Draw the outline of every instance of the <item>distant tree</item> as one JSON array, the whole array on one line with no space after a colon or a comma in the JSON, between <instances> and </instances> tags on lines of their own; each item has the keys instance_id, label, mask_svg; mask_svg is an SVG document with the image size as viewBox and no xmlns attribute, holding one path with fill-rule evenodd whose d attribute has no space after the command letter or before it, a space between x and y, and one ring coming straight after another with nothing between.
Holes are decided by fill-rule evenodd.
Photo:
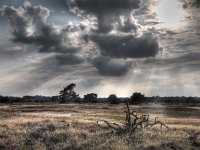
<instances>
[{"instance_id":1,"label":"distant tree","mask_svg":"<svg viewBox=\"0 0 200 150\"><path fill-rule=\"evenodd\" d=\"M66 87L64 87L64 89L59 92L60 96L61 103L73 102L77 102L80 101L80 98L78 94L77 95L75 91L74 90L74 89L76 85L76 84L73 83L71 84Z\"/></svg>"},{"instance_id":2,"label":"distant tree","mask_svg":"<svg viewBox=\"0 0 200 150\"><path fill-rule=\"evenodd\" d=\"M136 92L135 93L134 92L130 98L130 104L136 104L144 102L145 96L143 94Z\"/></svg>"},{"instance_id":3,"label":"distant tree","mask_svg":"<svg viewBox=\"0 0 200 150\"><path fill-rule=\"evenodd\" d=\"M52 102L59 102L60 98L59 100L59 96L52 96L51 99Z\"/></svg>"},{"instance_id":4,"label":"distant tree","mask_svg":"<svg viewBox=\"0 0 200 150\"><path fill-rule=\"evenodd\" d=\"M0 103L9 103L10 101L8 97L6 96L4 96L0 95Z\"/></svg>"},{"instance_id":5,"label":"distant tree","mask_svg":"<svg viewBox=\"0 0 200 150\"><path fill-rule=\"evenodd\" d=\"M84 95L84 102L92 103L96 103L97 101L97 94L93 93L89 93L91 94Z\"/></svg>"},{"instance_id":6,"label":"distant tree","mask_svg":"<svg viewBox=\"0 0 200 150\"><path fill-rule=\"evenodd\" d=\"M113 104L119 104L119 100L117 96L115 94L111 94L111 96L110 94L108 98L107 98L110 103Z\"/></svg>"}]
</instances>

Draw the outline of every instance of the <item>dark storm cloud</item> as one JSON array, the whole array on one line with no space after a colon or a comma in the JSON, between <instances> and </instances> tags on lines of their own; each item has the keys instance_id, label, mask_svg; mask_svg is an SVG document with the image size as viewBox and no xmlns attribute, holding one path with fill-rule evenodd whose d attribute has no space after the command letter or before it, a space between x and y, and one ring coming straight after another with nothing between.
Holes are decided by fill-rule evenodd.
<instances>
[{"instance_id":1,"label":"dark storm cloud","mask_svg":"<svg viewBox=\"0 0 200 150\"><path fill-rule=\"evenodd\" d=\"M93 64L101 75L110 76L120 76L124 75L128 72L130 67L131 67L131 64L130 63L123 60L118 59L114 59L110 57L106 56L102 56L97 58L96 58L93 60L92 61Z\"/></svg>"},{"instance_id":2,"label":"dark storm cloud","mask_svg":"<svg viewBox=\"0 0 200 150\"><path fill-rule=\"evenodd\" d=\"M72 54L66 54L64 55L57 55L56 58L58 61L60 65L75 65L80 64L84 62L84 59L76 55Z\"/></svg>"},{"instance_id":3,"label":"dark storm cloud","mask_svg":"<svg viewBox=\"0 0 200 150\"><path fill-rule=\"evenodd\" d=\"M181 0L183 3L183 8L187 8L196 7L200 7L200 0Z\"/></svg>"},{"instance_id":4,"label":"dark storm cloud","mask_svg":"<svg viewBox=\"0 0 200 150\"><path fill-rule=\"evenodd\" d=\"M141 27L134 18L134 11L140 8L141 4L141 0L69 0L67 4L68 4L70 11L87 20L93 24L90 26L90 30L87 36L86 42L93 41L96 46L96 48L100 51L100 55L96 58L94 58L93 64L101 75L118 76L123 75L129 71L130 65L126 63L126 58L140 58L153 57L157 55L159 51L159 46L157 37L149 31L145 33L140 32ZM114 33L109 33L114 30Z\"/></svg>"},{"instance_id":5,"label":"dark storm cloud","mask_svg":"<svg viewBox=\"0 0 200 150\"><path fill-rule=\"evenodd\" d=\"M138 0L68 0L68 5L71 11L85 18L88 18L95 17L97 21L97 23L98 29L97 27L98 32L108 32L112 30L117 24L120 26L124 25L125 26L123 30L128 31L135 30L137 29L137 25L130 21L131 17L132 17L131 12L135 9L139 8L142 1ZM124 21L125 22L121 23L121 18L119 18L123 16L124 17Z\"/></svg>"},{"instance_id":6,"label":"dark storm cloud","mask_svg":"<svg viewBox=\"0 0 200 150\"><path fill-rule=\"evenodd\" d=\"M9 21L11 27L12 33L14 36L14 40L23 40L27 42L28 42L29 34L30 34L29 31L34 25L36 28L39 27L45 23L47 18L49 15L49 10L41 6L37 6L33 7L29 6L27 2L24 6L25 7L20 7L17 9L11 6L12 7L7 6L3 6L0 10L1 14L6 17Z\"/></svg>"},{"instance_id":7,"label":"dark storm cloud","mask_svg":"<svg viewBox=\"0 0 200 150\"><path fill-rule=\"evenodd\" d=\"M114 11L118 13L119 13L126 10L129 11L131 11L133 9L139 8L139 6L141 3L141 1L139 0L69 0L68 4L73 7L77 7L75 8L77 9L81 8L79 9L86 11L85 13L99 14L101 14L101 12L106 12L104 11L115 13L111 11ZM83 11L82 13L84 13Z\"/></svg>"},{"instance_id":8,"label":"dark storm cloud","mask_svg":"<svg viewBox=\"0 0 200 150\"><path fill-rule=\"evenodd\" d=\"M86 48L90 48L90 43L94 45L94 49L99 51L95 58L90 58L94 61L89 61L98 71L101 75L114 76L121 76L128 72L130 68L130 64L124 59L129 58L140 58L153 57L157 55L159 51L159 46L157 37L149 31L141 31L142 27L138 24L133 15L134 15L133 11L140 8L141 0L69 0L67 3L71 11L80 16L84 19L82 21L90 22L83 25L83 24L68 23L68 25L61 27L48 24L47 21L50 15L50 10L42 6L34 6L27 2L22 7L16 8L9 6L3 6L1 9L1 14L9 20L13 37L12 41L16 42L35 45L39 50L39 52L47 53L51 52L63 54L57 54L53 57L59 65L76 65L85 63L82 57L80 57ZM91 49L86 52L88 52L87 57L94 53ZM84 44L84 37L86 42ZM111 31L115 32L110 33Z\"/></svg>"},{"instance_id":9,"label":"dark storm cloud","mask_svg":"<svg viewBox=\"0 0 200 150\"><path fill-rule=\"evenodd\" d=\"M37 34L33 37L31 37L31 42L35 44L40 48L40 52L50 52L67 53L74 53L78 51L80 47L74 43L72 43L72 42L74 31L70 31L71 29L67 27L61 28L54 27L49 25L44 25L39 32L39 34L35 33Z\"/></svg>"},{"instance_id":10,"label":"dark storm cloud","mask_svg":"<svg viewBox=\"0 0 200 150\"><path fill-rule=\"evenodd\" d=\"M140 8L141 1L139 0L80 0L70 0L68 3L70 10L86 19L90 18L95 17L94 21L97 25L97 29L98 33L92 32L90 34L90 40L96 43L97 47L99 47L102 55L120 58L135 58L154 57L159 51L159 46L157 38L150 32L144 33L140 33L141 36L137 36L139 31L138 31L141 27L135 20L132 13L135 9ZM113 30L118 33L109 34L109 32ZM105 34L99 34L103 32ZM95 30L90 30L93 31Z\"/></svg>"},{"instance_id":11,"label":"dark storm cloud","mask_svg":"<svg viewBox=\"0 0 200 150\"><path fill-rule=\"evenodd\" d=\"M34 44L39 47L40 52L50 52L69 53L73 53L79 50L79 48L77 44L71 42L71 38L73 40L74 36L74 32L78 31L83 29L83 26L81 24L80 26L71 24L66 26L62 28L47 24L47 19L49 16L49 11L47 8L40 6L33 6L28 2L26 2L23 7L15 8L11 6L3 6L0 11L2 15L6 17L9 21L11 27L11 31L13 36L13 40L14 42L18 42L30 44Z\"/></svg>"},{"instance_id":12,"label":"dark storm cloud","mask_svg":"<svg viewBox=\"0 0 200 150\"><path fill-rule=\"evenodd\" d=\"M97 43L97 44L100 48L102 53L102 55L107 55L112 57L123 58L143 58L156 56L156 55L159 51L158 39L151 33L146 33L139 37L136 37L132 35L122 35L118 34L102 35L94 35L92 38L93 41Z\"/></svg>"}]
</instances>

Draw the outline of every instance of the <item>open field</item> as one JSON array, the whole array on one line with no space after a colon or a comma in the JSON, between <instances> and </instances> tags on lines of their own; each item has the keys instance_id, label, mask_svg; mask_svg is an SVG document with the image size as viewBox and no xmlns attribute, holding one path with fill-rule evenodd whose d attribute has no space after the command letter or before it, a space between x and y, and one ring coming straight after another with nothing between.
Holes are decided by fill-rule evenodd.
<instances>
[{"instance_id":1,"label":"open field","mask_svg":"<svg viewBox=\"0 0 200 150\"><path fill-rule=\"evenodd\" d=\"M176 150L187 149L200 149L199 145L196 145L190 142L189 137L190 135L200 131L200 106L172 105L151 104L135 105L130 106L132 110L136 110L140 114L149 114L152 119L157 116L163 122L169 126L171 130L163 129L161 130L158 126L151 129L142 131L138 131L133 135L123 134L125 135L116 135L111 133L111 130L98 127L96 122L99 120L107 120L110 122L120 123L124 121L124 115L125 105L123 104L118 105L104 104L16 104L10 105L0 104L0 150L4 149L9 150L30 150L43 150L47 149L52 150L69 149L77 150L81 149L90 150L88 149L99 150L105 149L112 150L119 150L136 149L141 150L168 149Z\"/></svg>"}]
</instances>

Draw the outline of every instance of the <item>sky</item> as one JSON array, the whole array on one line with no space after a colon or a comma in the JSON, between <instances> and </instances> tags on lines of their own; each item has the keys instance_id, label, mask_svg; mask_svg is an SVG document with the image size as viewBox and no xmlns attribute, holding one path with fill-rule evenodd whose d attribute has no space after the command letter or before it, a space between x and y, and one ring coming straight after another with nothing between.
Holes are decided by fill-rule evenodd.
<instances>
[{"instance_id":1,"label":"sky","mask_svg":"<svg viewBox=\"0 0 200 150\"><path fill-rule=\"evenodd\" d=\"M0 94L5 95L19 96L28 95L43 95L48 96L57 95L61 89L71 83L76 83L75 91L82 96L87 93L97 93L99 97L106 97L110 94L115 94L122 97L130 96L134 92L139 92L143 93L147 96L200 96L200 25L200 0L47 0L0 0Z\"/></svg>"}]
</instances>

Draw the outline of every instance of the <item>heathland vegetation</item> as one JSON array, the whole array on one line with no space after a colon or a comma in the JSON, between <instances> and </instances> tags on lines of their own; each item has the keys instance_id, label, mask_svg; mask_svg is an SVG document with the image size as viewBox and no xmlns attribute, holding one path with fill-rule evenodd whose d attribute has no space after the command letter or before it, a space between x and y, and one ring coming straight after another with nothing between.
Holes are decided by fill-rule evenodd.
<instances>
[{"instance_id":1,"label":"heathland vegetation","mask_svg":"<svg viewBox=\"0 0 200 150\"><path fill-rule=\"evenodd\" d=\"M3 96L0 97L0 150L68 150L99 150L103 149L114 150L127 150L131 149L142 150L185 150L194 150L200 148L200 101L198 97L148 97L138 92L134 92L130 97L120 98L115 94L111 94L106 98L98 98L97 93L90 93L81 98L75 90L75 84L70 84L62 89L57 96L48 97L42 96L9 97Z\"/></svg>"}]
</instances>

